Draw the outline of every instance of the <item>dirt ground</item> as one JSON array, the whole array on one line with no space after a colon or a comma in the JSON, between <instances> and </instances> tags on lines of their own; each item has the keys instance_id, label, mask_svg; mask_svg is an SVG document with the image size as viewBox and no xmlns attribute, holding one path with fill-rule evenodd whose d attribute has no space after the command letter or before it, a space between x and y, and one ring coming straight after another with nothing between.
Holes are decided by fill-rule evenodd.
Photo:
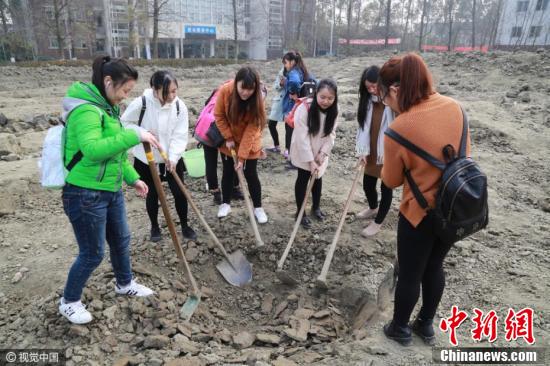
<instances>
[{"instance_id":1,"label":"dirt ground","mask_svg":"<svg viewBox=\"0 0 550 366\"><path fill-rule=\"evenodd\" d=\"M319 77L334 77L339 86L340 122L336 143L323 184L322 208L329 215L324 223L315 222L310 231L300 230L285 266L301 284L292 288L279 283L274 270L293 227L295 172L286 171L281 155L271 155L259 164L263 203L270 222L259 227L267 249L253 254L254 241L243 201L235 202L232 214L222 222L216 218L217 208L205 190L205 180L184 177L207 220L229 251L241 248L253 264L254 276L252 283L244 288L231 287L214 268L221 258L191 210L190 223L200 233L197 242L184 243L193 271L205 297L189 323L179 318L179 309L185 301L188 285L178 269L174 249L163 226L163 239L158 245L150 242L144 201L126 190L128 219L132 232L132 264L137 279L158 292L153 298L131 299L114 296L114 282L108 255L89 281L83 297L95 320L87 326L72 326L57 313L57 305L69 268L77 252L74 236L63 210L59 192L40 188L37 164L45 131L60 112L61 98L72 81L90 79L90 68L50 66L38 68L0 67L0 335L0 348L64 348L70 365L193 365L212 364L423 365L432 363L432 350L417 339L407 349L385 339L380 328L391 317L392 305L375 313L365 326L354 332L351 327L353 315L361 299L375 299L378 285L394 260L397 212L401 190L395 191L393 205L381 232L373 239L362 238L359 233L368 224L355 216L367 204L361 188L356 191L328 276L329 292L318 292L314 287L354 177L357 89L363 67L384 62L390 54L373 54L367 57L340 59L310 59L307 66ZM508 343L504 338L504 322L508 309L534 308L534 334L537 346L550 346L550 163L550 52L510 53L425 55L439 91L462 102L470 118L473 158L479 162L489 179L490 223L487 229L455 245L445 263L447 285L436 319L449 316L453 304L472 315L474 308L497 311L499 337L493 344L471 340L472 318L458 329L459 346L525 346L523 339ZM172 70L180 81L180 95L190 110L191 126L209 94L219 83L232 77L238 65ZM254 64L270 87L280 65L278 61ZM142 67L133 96L140 95L155 67ZM437 347L449 346L448 334L437 331ZM264 134L264 146L272 145L267 129Z\"/></svg>"}]
</instances>

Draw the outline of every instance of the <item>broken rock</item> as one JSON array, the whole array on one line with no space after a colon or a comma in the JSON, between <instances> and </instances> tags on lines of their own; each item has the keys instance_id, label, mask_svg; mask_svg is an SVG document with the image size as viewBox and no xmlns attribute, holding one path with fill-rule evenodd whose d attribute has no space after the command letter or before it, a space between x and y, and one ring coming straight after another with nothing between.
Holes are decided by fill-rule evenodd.
<instances>
[{"instance_id":1,"label":"broken rock","mask_svg":"<svg viewBox=\"0 0 550 366\"><path fill-rule=\"evenodd\" d=\"M153 335L145 338L143 345L144 348L149 349L149 348L160 349L164 348L170 344L170 338L166 336L160 335Z\"/></svg>"},{"instance_id":2,"label":"broken rock","mask_svg":"<svg viewBox=\"0 0 550 366\"><path fill-rule=\"evenodd\" d=\"M234 345L241 349L251 347L255 340L255 336L245 331L239 333L233 337L233 341Z\"/></svg>"},{"instance_id":3,"label":"broken rock","mask_svg":"<svg viewBox=\"0 0 550 366\"><path fill-rule=\"evenodd\" d=\"M285 328L284 332L288 337L297 341L304 342L307 340L308 333L310 329L310 322L305 319L298 319L295 323L295 327L286 329Z\"/></svg>"},{"instance_id":4,"label":"broken rock","mask_svg":"<svg viewBox=\"0 0 550 366\"><path fill-rule=\"evenodd\" d=\"M274 334L262 333L257 333L256 335L256 339L261 342L270 344L277 345L279 344L281 340L279 336Z\"/></svg>"}]
</instances>

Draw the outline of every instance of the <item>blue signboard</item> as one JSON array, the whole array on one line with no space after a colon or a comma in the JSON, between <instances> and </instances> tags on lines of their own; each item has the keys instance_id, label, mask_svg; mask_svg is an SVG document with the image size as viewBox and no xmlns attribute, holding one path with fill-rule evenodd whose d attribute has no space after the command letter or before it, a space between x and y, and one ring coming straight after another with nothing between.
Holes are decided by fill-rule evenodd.
<instances>
[{"instance_id":1,"label":"blue signboard","mask_svg":"<svg viewBox=\"0 0 550 366\"><path fill-rule=\"evenodd\" d=\"M200 36L215 37L216 35L216 27L214 26L202 26L186 25L185 28L185 33L187 37L187 35Z\"/></svg>"}]
</instances>

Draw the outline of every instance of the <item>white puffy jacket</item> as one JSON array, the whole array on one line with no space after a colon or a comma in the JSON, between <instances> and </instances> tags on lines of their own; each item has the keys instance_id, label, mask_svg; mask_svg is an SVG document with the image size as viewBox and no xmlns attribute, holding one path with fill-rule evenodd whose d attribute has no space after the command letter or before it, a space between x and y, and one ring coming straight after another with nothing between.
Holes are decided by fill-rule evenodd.
<instances>
[{"instance_id":1,"label":"white puffy jacket","mask_svg":"<svg viewBox=\"0 0 550 366\"><path fill-rule=\"evenodd\" d=\"M161 106L160 102L154 95L152 89L146 89L143 94L146 100L146 110L140 127L137 126L142 106L142 98L140 97L134 99L129 105L121 117L121 121L126 128L134 129L139 132L143 129L150 131L157 137L162 147L167 153L170 161L176 163L181 157L186 148L188 141L188 110L183 101L176 97L173 102ZM134 147L132 152L135 157L147 165L147 161L144 150L143 145L139 144ZM158 164L164 162L157 150L153 148L155 160ZM179 101L179 117L177 114L176 101Z\"/></svg>"}]
</instances>

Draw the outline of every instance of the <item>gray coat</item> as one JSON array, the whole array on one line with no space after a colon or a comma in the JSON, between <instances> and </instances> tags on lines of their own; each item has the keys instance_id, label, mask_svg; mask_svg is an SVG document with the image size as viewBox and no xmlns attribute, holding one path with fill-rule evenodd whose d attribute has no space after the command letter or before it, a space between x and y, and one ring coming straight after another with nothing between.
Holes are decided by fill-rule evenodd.
<instances>
[{"instance_id":1,"label":"gray coat","mask_svg":"<svg viewBox=\"0 0 550 366\"><path fill-rule=\"evenodd\" d=\"M273 86L275 94L272 100L271 108L269 116L269 120L278 121L280 122L283 121L283 100L285 93L285 87L280 85L281 79L284 78L284 67L282 67L277 76L274 82Z\"/></svg>"}]
</instances>

